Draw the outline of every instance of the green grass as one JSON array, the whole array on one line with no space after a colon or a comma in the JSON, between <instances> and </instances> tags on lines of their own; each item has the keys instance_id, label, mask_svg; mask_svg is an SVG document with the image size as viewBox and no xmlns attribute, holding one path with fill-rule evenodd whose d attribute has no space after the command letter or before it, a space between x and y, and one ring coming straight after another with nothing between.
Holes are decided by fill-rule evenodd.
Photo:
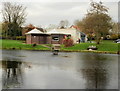
<instances>
[{"instance_id":1,"label":"green grass","mask_svg":"<svg viewBox=\"0 0 120 91\"><path fill-rule=\"evenodd\" d=\"M118 45L119 47L119 44L117 43L112 42L114 41L104 41L99 45L98 46L98 51L106 51L117 52L119 49Z\"/></svg>"},{"instance_id":2,"label":"green grass","mask_svg":"<svg viewBox=\"0 0 120 91\"><path fill-rule=\"evenodd\" d=\"M24 41L12 40L0 40L1 45L0 48L5 49L22 49L35 50L51 50L49 48L45 47L41 46L43 45L38 45L34 47L33 48L31 44L26 44L22 42Z\"/></svg>"},{"instance_id":3,"label":"green grass","mask_svg":"<svg viewBox=\"0 0 120 91\"><path fill-rule=\"evenodd\" d=\"M69 51L87 51L87 48L92 45L97 47L98 48L97 52L109 52L114 53L118 51L119 49L118 50L119 47L118 46L119 44L112 42L114 41L109 40L105 40L103 41L98 45L95 43L85 43L75 44L74 46L65 48L62 44L62 50Z\"/></svg>"},{"instance_id":4,"label":"green grass","mask_svg":"<svg viewBox=\"0 0 120 91\"><path fill-rule=\"evenodd\" d=\"M61 51L88 51L87 48L92 45L97 46L98 50L93 52L100 52L107 53L105 52L110 53L117 53L120 48L117 46L120 44L116 43L115 43L111 40L104 40L98 45L95 43L85 43L75 44L74 46L65 48L62 44L61 47ZM33 48L31 44L26 44L22 42L24 41L12 40L0 40L0 44L3 46L0 46L1 49L18 49L33 50L50 50L50 48L45 47L41 45L38 45L34 47ZM46 46L51 47L51 45L50 44L46 44Z\"/></svg>"}]
</instances>

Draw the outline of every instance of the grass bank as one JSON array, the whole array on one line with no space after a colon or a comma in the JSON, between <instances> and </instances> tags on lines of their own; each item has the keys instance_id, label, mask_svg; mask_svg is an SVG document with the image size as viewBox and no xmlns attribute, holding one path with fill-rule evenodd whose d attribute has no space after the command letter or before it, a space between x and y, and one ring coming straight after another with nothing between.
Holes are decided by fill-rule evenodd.
<instances>
[{"instance_id":1,"label":"grass bank","mask_svg":"<svg viewBox=\"0 0 120 91\"><path fill-rule=\"evenodd\" d=\"M50 50L50 48L45 47L41 45L38 45L34 47L33 48L31 44L26 44L22 42L24 41L12 40L0 40L0 44L1 44L0 48L3 49L18 49L31 50Z\"/></svg>"},{"instance_id":2,"label":"grass bank","mask_svg":"<svg viewBox=\"0 0 120 91\"><path fill-rule=\"evenodd\" d=\"M74 46L65 48L62 44L61 47L61 51L76 52L90 52L105 53L117 53L120 48L118 46L120 45L116 43L112 43L114 42L110 40L104 40L98 45L95 43L85 43L75 44ZM49 44L45 45L38 45L34 47L33 48L31 44L26 44L22 42L24 41L12 40L0 40L0 44L3 46L0 46L1 49L16 49L31 50L50 50L49 46L50 48L50 45ZM97 46L98 50L94 51L89 51L86 49L90 46L92 46L90 45ZM47 46L49 47L46 47Z\"/></svg>"},{"instance_id":3,"label":"grass bank","mask_svg":"<svg viewBox=\"0 0 120 91\"><path fill-rule=\"evenodd\" d=\"M120 50L119 46L120 44L115 43L111 40L104 40L98 45L95 43L85 43L75 44L74 46L66 48L62 47L62 50L71 51L77 51L88 52L92 52L105 53L117 53L118 51L119 50ZM99 49L95 51L90 51L86 49L90 46L92 46L92 45L97 47Z\"/></svg>"}]
</instances>

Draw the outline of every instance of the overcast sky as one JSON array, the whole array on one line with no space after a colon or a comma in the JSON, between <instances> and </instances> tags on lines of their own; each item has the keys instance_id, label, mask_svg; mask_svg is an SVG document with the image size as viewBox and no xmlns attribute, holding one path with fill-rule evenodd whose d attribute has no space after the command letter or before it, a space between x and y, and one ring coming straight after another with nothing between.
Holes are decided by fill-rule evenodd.
<instances>
[{"instance_id":1,"label":"overcast sky","mask_svg":"<svg viewBox=\"0 0 120 91\"><path fill-rule=\"evenodd\" d=\"M81 20L85 15L89 9L90 5L88 4L90 4L90 0L84 0L84 2L79 0L60 0L62 1L55 0L51 0L53 2L50 2L50 0L28 0L23 2L17 2L22 4L26 7L28 8L26 10L27 14L26 21L25 25L30 23L36 26L45 26L50 24L54 24L58 25L61 20L67 20L71 23L69 24L73 24L73 22L77 19ZM112 18L114 21L118 21L118 0L114 0L114 3L113 0L102 0L104 5L108 7L109 9L109 14ZM0 10L2 7L2 2L0 5ZM2 21L2 17L0 15L0 21ZM97 0L92 0L95 1ZM6 0L2 0L4 1ZM15 0L14 1L15 3Z\"/></svg>"}]
</instances>

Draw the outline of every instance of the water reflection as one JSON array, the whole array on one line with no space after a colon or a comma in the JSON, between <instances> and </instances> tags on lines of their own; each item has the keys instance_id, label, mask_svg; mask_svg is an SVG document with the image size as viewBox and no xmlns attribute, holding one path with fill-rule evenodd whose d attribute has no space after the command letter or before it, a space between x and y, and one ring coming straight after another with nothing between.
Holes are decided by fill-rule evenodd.
<instances>
[{"instance_id":1,"label":"water reflection","mask_svg":"<svg viewBox=\"0 0 120 91\"><path fill-rule=\"evenodd\" d=\"M21 87L21 85L23 81L21 80L23 80L22 77L22 72L21 68L22 62L18 60L14 61L10 61L8 58L7 60L3 61L5 60L2 61L3 75L2 78L3 76L3 82L2 80L3 86L3 88L17 88Z\"/></svg>"},{"instance_id":2,"label":"water reflection","mask_svg":"<svg viewBox=\"0 0 120 91\"><path fill-rule=\"evenodd\" d=\"M52 52L32 51L14 51L4 50L3 53L4 54L2 58L3 60L2 64L3 66L3 87L6 88L15 88L34 89L116 89L117 87L118 82L117 70L118 72L117 61L117 57L116 55L112 55L88 53L67 53L68 57L64 57L65 53L64 52L60 52L58 56L54 56L50 53Z\"/></svg>"},{"instance_id":3,"label":"water reflection","mask_svg":"<svg viewBox=\"0 0 120 91\"><path fill-rule=\"evenodd\" d=\"M87 89L106 89L107 81L106 73L104 69L83 69L82 72L84 77L86 81L86 86L85 84L86 88Z\"/></svg>"},{"instance_id":4,"label":"water reflection","mask_svg":"<svg viewBox=\"0 0 120 91\"><path fill-rule=\"evenodd\" d=\"M97 54L96 55L92 54L93 55L89 54L84 54L84 56L82 56L82 58L84 61L83 62L84 66L82 70L83 75L86 80L86 88L99 89L101 88L104 89L106 88L108 78L107 80L107 70L102 66L104 66L104 62L102 62L102 58L105 62L106 58L103 58L105 57Z\"/></svg>"},{"instance_id":5,"label":"water reflection","mask_svg":"<svg viewBox=\"0 0 120 91\"><path fill-rule=\"evenodd\" d=\"M84 54L82 57L82 59L85 61L82 61L84 67L83 68L81 72L82 72L84 79L85 77L86 83L86 88L89 89L106 89L110 79L109 78L108 71L106 67L107 67L106 62L107 59L108 61L108 58L102 55L98 54Z\"/></svg>"}]
</instances>

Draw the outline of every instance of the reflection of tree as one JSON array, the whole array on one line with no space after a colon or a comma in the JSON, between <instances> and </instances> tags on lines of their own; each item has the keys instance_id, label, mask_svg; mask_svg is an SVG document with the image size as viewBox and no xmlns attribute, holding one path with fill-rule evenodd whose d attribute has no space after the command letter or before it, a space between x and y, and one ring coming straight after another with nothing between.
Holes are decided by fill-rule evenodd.
<instances>
[{"instance_id":1,"label":"reflection of tree","mask_svg":"<svg viewBox=\"0 0 120 91\"><path fill-rule=\"evenodd\" d=\"M4 88L8 88L11 87L16 88L20 87L22 80L21 64L23 64L21 62L17 60L16 61L4 60L6 61L2 61L3 73L3 86Z\"/></svg>"},{"instance_id":2,"label":"reflection of tree","mask_svg":"<svg viewBox=\"0 0 120 91\"><path fill-rule=\"evenodd\" d=\"M94 55L93 53L90 57L90 54L87 54L83 55L82 59L84 60L83 63L82 71L81 71L83 75L84 79L85 77L86 83L86 88L89 89L105 89L108 82L107 75L107 70L105 68L105 62L106 58L102 55L96 54Z\"/></svg>"},{"instance_id":3,"label":"reflection of tree","mask_svg":"<svg viewBox=\"0 0 120 91\"><path fill-rule=\"evenodd\" d=\"M89 89L105 89L107 81L106 83L106 81L107 77L106 79L106 73L104 69L86 69L82 70L83 75L86 80L86 88Z\"/></svg>"}]
</instances>

